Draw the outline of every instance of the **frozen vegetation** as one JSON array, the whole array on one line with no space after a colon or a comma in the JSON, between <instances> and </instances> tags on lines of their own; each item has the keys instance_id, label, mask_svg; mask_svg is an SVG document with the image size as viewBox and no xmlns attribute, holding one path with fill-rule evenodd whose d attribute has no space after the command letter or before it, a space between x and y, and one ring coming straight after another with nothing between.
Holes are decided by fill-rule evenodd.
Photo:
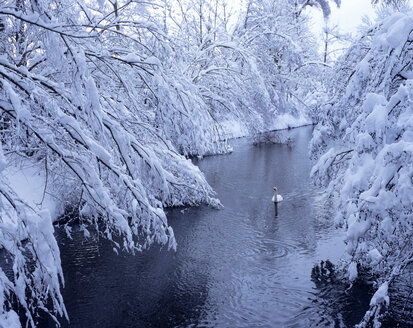
<instances>
[{"instance_id":1,"label":"frozen vegetation","mask_svg":"<svg viewBox=\"0 0 413 328\"><path fill-rule=\"evenodd\" d=\"M370 301L370 308L359 327L365 327L370 321L379 328L381 310L391 302L388 293L389 284L413 261L413 43L413 12L396 13L384 19L364 32L362 36L338 62L332 78L331 91L326 104L320 107L320 121L315 129L311 145L311 153L319 159L312 171L315 182L326 186L329 193L336 198L339 211L335 221L346 229L346 255L343 259L343 267L350 282L355 281L361 273L366 272L374 277L376 292Z\"/></svg>"},{"instance_id":2,"label":"frozen vegetation","mask_svg":"<svg viewBox=\"0 0 413 328\"><path fill-rule=\"evenodd\" d=\"M308 6L318 7L328 18L331 2L324 0L248 0L236 16L232 16L226 1L208 0L171 1L167 0L141 1L3 0L0 4L0 248L2 255L0 274L0 327L35 326L37 314L45 312L56 319L67 316L61 291L64 281L53 223L61 220L70 236L70 220L77 218L86 238L92 228L113 242L114 250L139 251L157 243L174 250L177 245L164 211L165 207L205 203L219 208L220 203L202 173L188 158L229 152L228 138L319 122L312 143L312 154L320 159L312 172L316 182L329 185L329 192L338 194L340 215L336 220L348 228L346 265L350 281L356 279L360 268L369 268L377 277L378 288L365 321L378 314L381 306L388 303L387 288L392 279L412 260L412 153L413 149L412 114L412 41L413 15L395 14L367 31L340 60L332 74L326 73L327 65L318 52L318 44L309 27ZM20 318L15 311L17 304L21 310Z\"/></svg>"}]
</instances>

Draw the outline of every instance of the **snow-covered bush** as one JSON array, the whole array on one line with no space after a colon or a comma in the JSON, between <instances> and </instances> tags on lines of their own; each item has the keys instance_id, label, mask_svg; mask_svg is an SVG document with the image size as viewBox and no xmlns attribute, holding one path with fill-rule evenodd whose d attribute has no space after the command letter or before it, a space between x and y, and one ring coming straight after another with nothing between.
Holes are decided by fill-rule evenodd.
<instances>
[{"instance_id":1,"label":"snow-covered bush","mask_svg":"<svg viewBox=\"0 0 413 328\"><path fill-rule=\"evenodd\" d=\"M394 277L400 273L407 264L413 261L413 63L413 12L395 14L385 19L367 32L361 39L352 46L336 68L337 80L332 83L329 103L321 106L320 121L315 130L311 144L311 154L319 160L312 170L312 176L317 183L327 185L330 193L337 195L339 213L336 220L347 228L346 253L343 263L351 283L356 279L361 268L368 269L376 281L377 288L361 326L365 326L370 321L379 326L380 310L389 303L388 288Z\"/></svg>"}]
</instances>

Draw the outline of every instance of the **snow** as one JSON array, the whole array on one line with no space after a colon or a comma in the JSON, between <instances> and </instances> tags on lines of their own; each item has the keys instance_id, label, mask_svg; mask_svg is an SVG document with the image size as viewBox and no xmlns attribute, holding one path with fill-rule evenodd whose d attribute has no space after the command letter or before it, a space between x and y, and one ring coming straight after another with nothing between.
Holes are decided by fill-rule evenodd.
<instances>
[{"instance_id":1,"label":"snow","mask_svg":"<svg viewBox=\"0 0 413 328\"><path fill-rule=\"evenodd\" d=\"M368 253L368 258L370 259L371 263L372 266L376 265L381 261L383 257L377 249L376 248L371 250Z\"/></svg>"},{"instance_id":2,"label":"snow","mask_svg":"<svg viewBox=\"0 0 413 328\"><path fill-rule=\"evenodd\" d=\"M358 69L361 75L361 78L365 79L366 78L367 78L370 73L370 64L367 59L368 58L364 58L358 65Z\"/></svg>"},{"instance_id":3,"label":"snow","mask_svg":"<svg viewBox=\"0 0 413 328\"><path fill-rule=\"evenodd\" d=\"M378 324L381 306L389 306L388 286L394 278L411 259L411 250L413 246L413 184L411 178L413 174L413 130L412 117L413 81L409 78L413 70L411 62L411 48L405 44L411 40L413 25L413 12L392 14L366 33L371 33L368 38L364 36L354 43L335 70L336 77L330 82L330 98L320 112L320 122L315 131L311 146L312 155L319 159L311 171L314 181L327 187L329 194L337 200L337 222L346 227L346 253L343 257L342 267L351 283L356 279L358 266L369 271L379 287L370 302L370 308L359 327L365 327L371 320Z\"/></svg>"},{"instance_id":4,"label":"snow","mask_svg":"<svg viewBox=\"0 0 413 328\"><path fill-rule=\"evenodd\" d=\"M411 31L411 27L413 24L413 17L402 13L397 13L388 18L384 23L383 27L376 37L382 41L382 45L391 47L392 48L396 48L403 44L407 37Z\"/></svg>"},{"instance_id":5,"label":"snow","mask_svg":"<svg viewBox=\"0 0 413 328\"><path fill-rule=\"evenodd\" d=\"M19 328L23 327L21 326L19 318L16 312L12 310L8 311L5 311L1 313L0 314L0 326L6 328Z\"/></svg>"},{"instance_id":6,"label":"snow","mask_svg":"<svg viewBox=\"0 0 413 328\"><path fill-rule=\"evenodd\" d=\"M0 148L0 172L2 172L7 166L7 162L3 152L3 148L1 146Z\"/></svg>"},{"instance_id":7,"label":"snow","mask_svg":"<svg viewBox=\"0 0 413 328\"><path fill-rule=\"evenodd\" d=\"M348 267L348 279L352 282L356 280L358 276L357 263L352 261Z\"/></svg>"},{"instance_id":8,"label":"snow","mask_svg":"<svg viewBox=\"0 0 413 328\"><path fill-rule=\"evenodd\" d=\"M224 132L223 138L224 137L229 139L234 138L238 138L243 137L249 135L249 132L247 126L245 126L242 122L235 120L226 120L220 123L220 124Z\"/></svg>"},{"instance_id":9,"label":"snow","mask_svg":"<svg viewBox=\"0 0 413 328\"><path fill-rule=\"evenodd\" d=\"M303 126L312 124L311 120L307 116L303 115L296 117L290 114L282 114L280 115L275 115L273 120L275 121L266 129L273 131L277 130L281 130ZM223 137L228 139L244 137L250 135L251 133L246 125L239 121L235 120L227 120L220 123L221 128L224 132Z\"/></svg>"},{"instance_id":10,"label":"snow","mask_svg":"<svg viewBox=\"0 0 413 328\"><path fill-rule=\"evenodd\" d=\"M27 162L21 166L10 166L5 169L3 173L6 176L10 186L16 193L18 197L31 207L37 209L38 211L42 211L46 210L49 214L52 220L55 221L62 214L62 210L59 197L54 196L50 191L45 192L46 177L44 167Z\"/></svg>"},{"instance_id":11,"label":"snow","mask_svg":"<svg viewBox=\"0 0 413 328\"><path fill-rule=\"evenodd\" d=\"M384 282L378 289L373 296L370 302L370 306L375 306L381 303L385 303L385 305L389 305L390 301L388 294L388 286L389 288L388 282Z\"/></svg>"},{"instance_id":12,"label":"snow","mask_svg":"<svg viewBox=\"0 0 413 328\"><path fill-rule=\"evenodd\" d=\"M4 273L0 268L0 301L5 302L5 297L13 293L20 304L26 311L27 321L31 326L35 326L32 315L28 309L31 303L50 297L54 304L54 308L60 316L67 316L60 289L61 284L65 285L61 266L59 249L54 234L54 230L49 208L53 211L56 207L53 202L42 203L34 192L45 180L38 176L32 171L33 165L18 171L12 171L3 165L3 169L0 173L0 188L2 196L0 198L0 213L2 220L0 227L0 248L9 255L12 260L12 266L14 281L10 282ZM20 327L19 319L14 311L6 311L3 307L0 316L0 326ZM31 268L30 279L26 279L27 266L26 257L30 260L30 253L33 258ZM1 162L6 163L1 150L0 155ZM32 183L34 187L31 191L27 183ZM26 241L22 245L22 240ZM31 294L31 299L27 298Z\"/></svg>"},{"instance_id":13,"label":"snow","mask_svg":"<svg viewBox=\"0 0 413 328\"><path fill-rule=\"evenodd\" d=\"M63 206L73 206L82 218L82 229L86 239L95 226L108 240L117 234L122 240L113 247L133 252L147 248L156 243L176 249L176 240L163 208L169 206L208 204L219 208L220 203L202 173L187 157L226 153L232 150L227 141L231 138L311 124L313 118L324 120L315 133L312 145L322 157L311 173L324 183L333 180L341 189L342 214L348 219L347 247L353 252L351 261L358 264L373 263L382 266L386 257L384 245L369 235L379 226L388 232L401 225L395 236L409 228L403 224L412 196L410 181L412 154L411 83L405 80L405 86L387 85L395 68L410 67L404 63L397 64L404 57L403 43L408 36L412 15L400 14L388 19L376 29L376 46L354 48L358 53L345 63L355 71L353 78L341 75L334 88L349 80L348 86L337 92L346 100L332 102L319 113L318 103L329 100L322 80L328 72L313 63L319 62L316 43L305 20L290 20L296 13L294 8L278 2L252 1L254 9L245 12L242 19L227 31L222 2L203 7L205 31L213 27L214 33L201 34L197 27L197 10L191 2L182 2L182 12L171 10L172 19L164 23L156 4L129 2L114 15L110 3L68 0L64 11L41 1L21 9L13 1L0 4L2 15L7 17L0 38L0 107L1 113L0 196L0 245L11 259L15 278L11 283L0 271L0 306L15 298L26 314L27 326L34 326L37 309L67 317L60 289L63 282L59 251L53 232L53 223L63 212ZM0 324L15 325L16 313L2 311ZM342 144L335 146L327 139L335 135L353 148ZM314 2L329 16L328 0ZM388 221L383 213L397 213ZM411 71L407 68L402 77L412 77ZM20 40L16 43L16 31L22 31ZM387 232L385 239L391 243L393 237ZM22 18L28 29L20 30ZM369 215L380 218L378 225ZM213 19L216 5L219 18ZM29 273L28 262L34 269ZM334 182L327 189L334 190Z\"/></svg>"},{"instance_id":14,"label":"snow","mask_svg":"<svg viewBox=\"0 0 413 328\"><path fill-rule=\"evenodd\" d=\"M134 53L128 53L126 56L122 57L122 61L123 60L130 63L141 63L142 61L141 57Z\"/></svg>"},{"instance_id":15,"label":"snow","mask_svg":"<svg viewBox=\"0 0 413 328\"><path fill-rule=\"evenodd\" d=\"M147 58L144 61L144 63L152 65L156 65L160 66L161 65L161 61L156 57L155 56L151 56Z\"/></svg>"},{"instance_id":16,"label":"snow","mask_svg":"<svg viewBox=\"0 0 413 328\"><path fill-rule=\"evenodd\" d=\"M383 134L386 125L387 113L386 106L384 106L380 104L376 104L370 114L366 117L365 126L366 131L370 134L375 134L378 136ZM367 99L366 102L368 101Z\"/></svg>"},{"instance_id":17,"label":"snow","mask_svg":"<svg viewBox=\"0 0 413 328\"><path fill-rule=\"evenodd\" d=\"M276 122L272 128L274 130L278 130L292 128L312 124L312 122L309 118L304 115L299 115L301 116L296 117L291 114L287 113L284 114L278 115L277 114L276 121Z\"/></svg>"}]
</instances>

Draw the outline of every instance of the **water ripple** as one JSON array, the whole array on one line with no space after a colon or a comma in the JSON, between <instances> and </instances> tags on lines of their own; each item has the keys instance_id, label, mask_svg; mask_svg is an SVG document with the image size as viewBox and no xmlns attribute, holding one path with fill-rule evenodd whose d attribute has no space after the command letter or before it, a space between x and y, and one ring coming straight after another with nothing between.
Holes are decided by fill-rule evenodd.
<instances>
[{"instance_id":1,"label":"water ripple","mask_svg":"<svg viewBox=\"0 0 413 328\"><path fill-rule=\"evenodd\" d=\"M315 263L332 256L340 247L336 240L341 237L334 228L332 216L324 202L321 191L314 188L309 179L311 163L307 157L307 146L311 133L311 128L288 131L295 140L294 146L270 145L254 147L242 142L232 155L204 158L199 165L225 207L218 211L205 206L168 211L169 224L173 227L178 245L177 253L155 247L135 256L113 253L113 244L103 240L83 242L82 234L73 233L73 240L61 237L61 251L66 287L63 292L72 325L62 322L62 327L129 327L134 328L167 327L301 327L334 326L340 315L345 323L351 312L342 311L335 301L346 304L345 293L339 297L316 293L311 278L311 270ZM278 204L278 218L274 212L274 205L271 201L273 185L278 187L285 200ZM54 327L53 323L41 321L39 327ZM350 306L351 311L357 306Z\"/></svg>"}]
</instances>

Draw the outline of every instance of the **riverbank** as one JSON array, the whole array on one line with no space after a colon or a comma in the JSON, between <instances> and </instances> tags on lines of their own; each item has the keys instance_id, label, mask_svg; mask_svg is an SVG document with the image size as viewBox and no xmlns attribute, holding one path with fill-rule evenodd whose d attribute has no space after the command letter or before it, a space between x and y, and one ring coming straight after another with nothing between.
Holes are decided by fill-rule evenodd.
<instances>
[{"instance_id":1,"label":"riverbank","mask_svg":"<svg viewBox=\"0 0 413 328\"><path fill-rule=\"evenodd\" d=\"M11 188L15 191L18 197L26 204L38 211L48 211L53 222L58 221L59 217L63 215L65 210L63 203L64 198L50 191L57 189L53 187L53 181L48 180L46 166L41 162L34 162L28 159L19 161L19 165L9 165L3 173L6 176ZM276 122L271 127L270 132L304 126L311 124L308 118L301 116L297 118L289 114L283 114L278 116ZM222 122L222 128L224 131L224 138L232 139L245 137L252 133L240 122L233 121L231 122Z\"/></svg>"}]
</instances>

